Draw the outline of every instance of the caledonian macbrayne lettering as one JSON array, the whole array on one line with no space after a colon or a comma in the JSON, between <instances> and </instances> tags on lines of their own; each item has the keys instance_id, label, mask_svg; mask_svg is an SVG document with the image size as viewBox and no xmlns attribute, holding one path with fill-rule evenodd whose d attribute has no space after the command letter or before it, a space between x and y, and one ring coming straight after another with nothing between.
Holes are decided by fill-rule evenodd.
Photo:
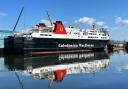
<instances>
[{"instance_id":1,"label":"caledonian macbrayne lettering","mask_svg":"<svg viewBox=\"0 0 128 89\"><path fill-rule=\"evenodd\" d=\"M94 47L94 44L58 44L58 47L62 48L65 47L73 48L82 47Z\"/></svg>"}]
</instances>

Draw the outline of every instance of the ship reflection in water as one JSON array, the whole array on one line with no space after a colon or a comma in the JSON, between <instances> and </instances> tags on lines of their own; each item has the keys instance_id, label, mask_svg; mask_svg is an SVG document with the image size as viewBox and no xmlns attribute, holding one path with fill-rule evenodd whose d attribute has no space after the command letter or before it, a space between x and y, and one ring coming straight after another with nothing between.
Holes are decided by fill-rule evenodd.
<instances>
[{"instance_id":1,"label":"ship reflection in water","mask_svg":"<svg viewBox=\"0 0 128 89\"><path fill-rule=\"evenodd\" d=\"M58 61L57 65L48 65L36 68L32 68L31 66L30 70L28 67L26 71L27 73L31 73L34 76L40 79L48 78L55 81L62 81L65 75L71 74L84 73L96 73L97 71L104 70L106 69L109 63L109 59L107 57L103 57L106 55L102 54L101 54L102 56L100 60L100 58L96 58L97 56L95 55L98 55L93 53L90 53L86 54L60 54L58 57L59 60Z\"/></svg>"},{"instance_id":2,"label":"ship reflection in water","mask_svg":"<svg viewBox=\"0 0 128 89\"><path fill-rule=\"evenodd\" d=\"M51 84L54 82L62 82L63 79L64 81L64 77L68 75L71 75L85 73L90 73L95 74L97 72L102 71L106 71L107 68L109 64L109 55L107 53L103 52L92 52L88 53L79 53L61 54L48 55L38 56L26 56L20 55L16 56L13 55L9 56L5 56L5 64L11 72L12 71L17 71L19 70L23 72L21 73L27 76L29 75L40 80L48 79L50 81L48 85L48 88L51 88Z\"/></svg>"}]
</instances>

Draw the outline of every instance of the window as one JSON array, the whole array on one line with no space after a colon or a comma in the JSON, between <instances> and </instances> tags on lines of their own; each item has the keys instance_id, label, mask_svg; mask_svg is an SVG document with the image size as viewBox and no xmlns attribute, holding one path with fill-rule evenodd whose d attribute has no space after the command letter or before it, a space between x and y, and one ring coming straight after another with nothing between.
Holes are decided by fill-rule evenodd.
<instances>
[{"instance_id":1,"label":"window","mask_svg":"<svg viewBox=\"0 0 128 89\"><path fill-rule=\"evenodd\" d=\"M44 34L40 34L40 36L44 36Z\"/></svg>"},{"instance_id":2,"label":"window","mask_svg":"<svg viewBox=\"0 0 128 89\"><path fill-rule=\"evenodd\" d=\"M40 36L53 36L50 34L40 34Z\"/></svg>"}]
</instances>

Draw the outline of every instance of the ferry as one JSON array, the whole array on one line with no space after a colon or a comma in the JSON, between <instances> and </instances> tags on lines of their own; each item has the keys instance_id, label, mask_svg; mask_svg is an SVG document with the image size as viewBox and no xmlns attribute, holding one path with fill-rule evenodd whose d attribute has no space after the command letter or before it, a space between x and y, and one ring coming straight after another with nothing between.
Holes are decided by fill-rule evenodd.
<instances>
[{"instance_id":1,"label":"ferry","mask_svg":"<svg viewBox=\"0 0 128 89\"><path fill-rule=\"evenodd\" d=\"M76 52L86 51L99 50L103 50L106 48L110 38L109 37L108 31L104 28L97 29L94 22L92 29L84 29L76 28L71 26L69 27L65 27L62 22L63 21L58 21L54 22L52 21L49 14L48 15L51 25L47 27L45 23L40 23L36 25L36 26L29 29L24 32L19 33L15 33L14 35L6 37L4 40L4 52L7 53L16 53L27 54L25 53L34 54L44 54L59 53Z\"/></svg>"}]
</instances>

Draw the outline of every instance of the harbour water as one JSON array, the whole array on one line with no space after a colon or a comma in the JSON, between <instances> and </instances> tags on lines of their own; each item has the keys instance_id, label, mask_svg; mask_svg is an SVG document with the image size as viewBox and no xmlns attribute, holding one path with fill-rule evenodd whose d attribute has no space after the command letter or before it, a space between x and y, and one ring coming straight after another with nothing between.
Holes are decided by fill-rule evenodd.
<instances>
[{"instance_id":1,"label":"harbour water","mask_svg":"<svg viewBox=\"0 0 128 89\"><path fill-rule=\"evenodd\" d=\"M108 53L104 52L100 52L80 53L75 53L61 54L33 56L13 55L4 55L6 56L1 55L0 60L0 89L128 89L127 80L128 82L128 56L127 52L123 51L117 51L119 52Z\"/></svg>"}]
</instances>

